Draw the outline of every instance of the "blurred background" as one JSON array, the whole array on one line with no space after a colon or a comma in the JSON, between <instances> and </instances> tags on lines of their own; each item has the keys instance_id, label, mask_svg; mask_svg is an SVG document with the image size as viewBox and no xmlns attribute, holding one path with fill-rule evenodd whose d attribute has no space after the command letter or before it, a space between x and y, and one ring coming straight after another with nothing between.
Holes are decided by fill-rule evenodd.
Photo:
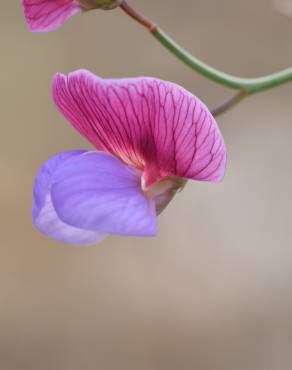
<instances>
[{"instance_id":1,"label":"blurred background","mask_svg":"<svg viewBox=\"0 0 292 370\"><path fill-rule=\"evenodd\" d=\"M51 100L50 84L53 73L85 68L104 77L152 75L181 84L197 95L211 108L233 92L218 86L188 69L167 52L145 31L119 10L109 12L97 11L74 17L58 32L47 34L32 34L28 32L23 16L20 1L2 1L0 28L1 55L0 62L1 133L0 142L0 370L292 370L292 222L291 217L292 157L292 83L249 98L218 120L228 146L229 160L225 180L219 184L190 182L159 218L159 237L152 239L110 237L98 246L80 248L64 246L46 238L33 228L31 221L32 188L35 174L42 163L49 157L61 151L82 148L89 149L90 145L77 134L57 111ZM292 64L292 20L284 9L291 9L292 1L288 1L277 11L272 0L173 0L163 1L131 0L132 5L143 11L198 57L229 73L252 77L276 71Z\"/></svg>"}]
</instances>

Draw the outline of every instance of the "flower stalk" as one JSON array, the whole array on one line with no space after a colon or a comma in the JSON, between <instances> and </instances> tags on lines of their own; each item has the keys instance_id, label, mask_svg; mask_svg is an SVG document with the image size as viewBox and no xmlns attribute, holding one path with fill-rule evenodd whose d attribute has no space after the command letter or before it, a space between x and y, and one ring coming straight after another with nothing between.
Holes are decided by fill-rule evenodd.
<instances>
[{"instance_id":1,"label":"flower stalk","mask_svg":"<svg viewBox=\"0 0 292 370\"><path fill-rule=\"evenodd\" d=\"M141 12L139 12L134 9L124 0L120 6L121 9L128 15L133 19L150 31L150 32L154 32L154 31L157 27L155 23L154 23L143 15Z\"/></svg>"},{"instance_id":2,"label":"flower stalk","mask_svg":"<svg viewBox=\"0 0 292 370\"><path fill-rule=\"evenodd\" d=\"M216 107L212 109L211 110L212 115L215 117L217 117L222 114L226 112L233 107L243 100L248 94L243 90L241 90L233 95L223 102Z\"/></svg>"},{"instance_id":3,"label":"flower stalk","mask_svg":"<svg viewBox=\"0 0 292 370\"><path fill-rule=\"evenodd\" d=\"M245 92L240 94L242 97L276 87L292 80L292 67L282 70L278 72L261 77L255 78L244 78L225 73L209 65L192 55L177 43L160 28L142 14L133 9L125 0L120 6L123 11L124 11L131 17L148 29L157 40L166 48L180 60L192 69L211 80L232 89L243 91ZM234 102L238 102L236 98Z\"/></svg>"}]
</instances>

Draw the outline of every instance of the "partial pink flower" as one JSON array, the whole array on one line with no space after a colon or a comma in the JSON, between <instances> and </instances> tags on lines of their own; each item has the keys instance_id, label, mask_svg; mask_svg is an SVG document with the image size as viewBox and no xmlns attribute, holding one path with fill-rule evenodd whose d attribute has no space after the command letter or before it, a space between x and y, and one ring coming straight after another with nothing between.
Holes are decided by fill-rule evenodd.
<instances>
[{"instance_id":1,"label":"partial pink flower","mask_svg":"<svg viewBox=\"0 0 292 370\"><path fill-rule=\"evenodd\" d=\"M84 11L101 8L104 9L113 9L121 4L122 0L22 0L25 15L30 31L35 32L45 32L54 31L64 24L67 19L79 12Z\"/></svg>"},{"instance_id":2,"label":"partial pink flower","mask_svg":"<svg viewBox=\"0 0 292 370\"><path fill-rule=\"evenodd\" d=\"M77 1L73 0L23 0L22 2L27 23L31 32L47 32L55 30L61 26L69 18L82 10L81 6Z\"/></svg>"},{"instance_id":3,"label":"partial pink flower","mask_svg":"<svg viewBox=\"0 0 292 370\"><path fill-rule=\"evenodd\" d=\"M77 244L86 244L99 241L109 234L145 236L154 236L157 230L156 217L166 206L178 190L183 187L187 179L217 182L223 178L226 162L226 150L223 138L213 117L204 104L196 97L178 85L157 79L147 77L111 80L105 80L94 75L87 71L78 71L67 75L56 74L53 83L53 97L59 109L78 131L95 146L96 150L92 152L76 151L60 154L47 161L41 169L36 179L34 194L35 200L33 210L34 223L45 234L57 240Z\"/></svg>"}]
</instances>

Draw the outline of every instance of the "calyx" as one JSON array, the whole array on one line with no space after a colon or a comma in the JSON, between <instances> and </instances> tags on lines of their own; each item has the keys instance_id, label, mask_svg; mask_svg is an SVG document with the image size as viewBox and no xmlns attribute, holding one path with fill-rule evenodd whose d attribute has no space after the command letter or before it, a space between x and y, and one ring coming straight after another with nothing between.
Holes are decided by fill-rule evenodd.
<instances>
[{"instance_id":1,"label":"calyx","mask_svg":"<svg viewBox=\"0 0 292 370\"><path fill-rule=\"evenodd\" d=\"M86 10L98 9L98 8L106 10L110 10L115 8L121 5L124 0L78 0L78 1L83 9Z\"/></svg>"}]
</instances>

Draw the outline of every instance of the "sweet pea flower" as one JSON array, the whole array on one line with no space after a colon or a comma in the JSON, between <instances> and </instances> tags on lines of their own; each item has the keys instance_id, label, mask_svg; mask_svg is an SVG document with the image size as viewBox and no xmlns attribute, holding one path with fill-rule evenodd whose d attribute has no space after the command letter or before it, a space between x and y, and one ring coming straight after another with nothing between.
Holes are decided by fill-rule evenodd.
<instances>
[{"instance_id":1,"label":"sweet pea flower","mask_svg":"<svg viewBox=\"0 0 292 370\"><path fill-rule=\"evenodd\" d=\"M25 15L30 31L35 32L46 32L53 31L62 26L67 19L80 12L101 8L106 10L115 8L121 4L124 0L22 0Z\"/></svg>"},{"instance_id":2,"label":"sweet pea flower","mask_svg":"<svg viewBox=\"0 0 292 370\"><path fill-rule=\"evenodd\" d=\"M66 243L77 244L91 244L99 241L109 234L136 236L155 236L157 232L157 216L166 206L178 190L183 187L187 179L217 182L223 178L226 161L226 150L223 138L215 121L208 109L199 99L183 88L173 83L147 77L116 79L103 79L81 69L68 75L58 74L53 78L53 98L60 111L70 122L97 150L91 151L75 150L59 154L51 158L42 166L35 180L33 214L33 221L37 228L49 237Z\"/></svg>"}]
</instances>

